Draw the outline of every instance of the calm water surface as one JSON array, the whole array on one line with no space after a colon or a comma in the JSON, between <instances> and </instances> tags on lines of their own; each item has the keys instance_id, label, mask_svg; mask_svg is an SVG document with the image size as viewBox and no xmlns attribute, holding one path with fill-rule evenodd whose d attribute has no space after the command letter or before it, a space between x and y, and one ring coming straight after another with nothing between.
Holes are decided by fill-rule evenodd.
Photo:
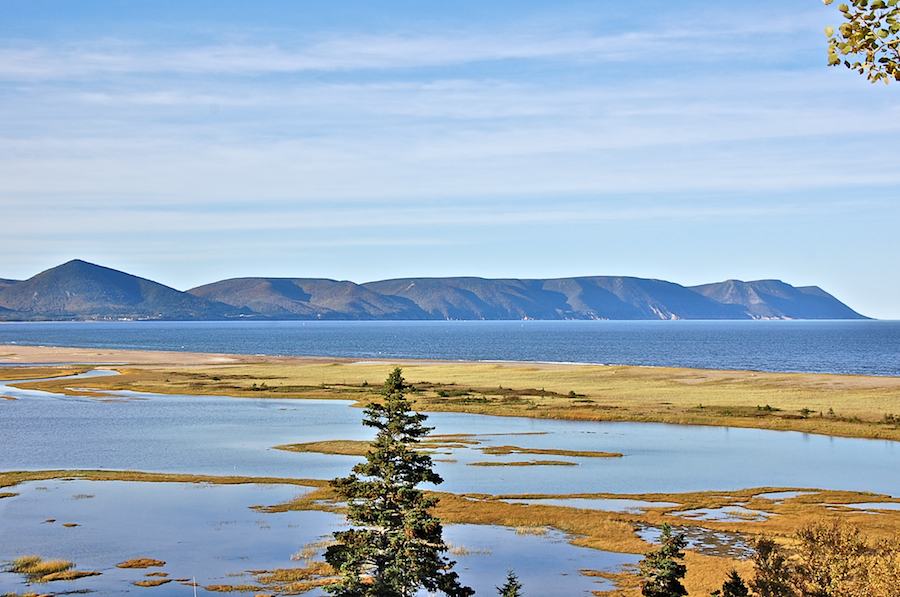
<instances>
[{"instance_id":1,"label":"calm water surface","mask_svg":"<svg viewBox=\"0 0 900 597\"><path fill-rule=\"evenodd\" d=\"M723 369L814 372L900 376L900 321L569 321L277 322L244 321L222 322L142 322L0 323L0 344L10 344L250 354L345 357L358 358L568 362Z\"/></svg>"},{"instance_id":2,"label":"calm water surface","mask_svg":"<svg viewBox=\"0 0 900 597\"><path fill-rule=\"evenodd\" d=\"M156 322L0 324L0 343L131 349L403 359L516 360L900 375L900 322L861 322ZM436 455L436 470L446 479L441 490L498 494L551 493L629 493L728 490L762 486L858 490L900 496L900 443L759 430L650 424L553 421L434 412L428 419L437 434L470 433L487 445L620 452L623 458L575 458L521 454L490 456L471 446ZM339 401L249 399L118 393L113 397L72 397L0 385L0 395L17 398L0 401L0 428L6 449L0 451L0 470L107 469L325 479L346 475L358 458L274 450L275 445L332 439L372 439L371 431L361 426L362 411ZM289 554L339 528L341 518L320 512L257 514L248 505L283 501L302 490L295 487L221 487L74 481L51 481L18 485L19 497L0 499L0 561L30 552L76 560L81 569L98 569L104 575L75 584L107 594L128 593L139 572L116 569L115 563L137 556L163 559L172 578L196 577L201 583L224 582L248 569L289 565ZM609 569L638 558L572 548L558 532L542 537L518 536L508 528L450 526L445 535L450 542L492 554L457 558L462 579L485 594L502 582L507 566L513 565L531 594L584 593L602 588L577 573L580 568ZM469 463L565 459L576 466L480 467ZM19 576L0 572L0 591L26 591ZM186 588L171 582L169 593ZM72 378L74 387L90 383Z\"/></svg>"},{"instance_id":3,"label":"calm water surface","mask_svg":"<svg viewBox=\"0 0 900 597\"><path fill-rule=\"evenodd\" d=\"M623 458L585 458L531 456L527 454L487 455L473 447L458 448L437 455L436 470L445 478L444 491L501 494L602 492L629 493L728 490L763 486L861 490L900 496L900 446L898 442L852 439L752 429L636 423L607 423L505 418L457 413L431 413L428 422L436 434L473 433L487 445L512 445L528 448L615 452L624 454ZM361 425L362 410L342 401L180 396L115 392L119 400L73 397L44 393L0 402L4 442L17 449L0 451L0 470L93 469L129 469L147 471L327 479L346 475L358 458L314 453L293 453L272 449L276 445L334 439L372 439L373 431ZM469 462L505 462L527 460L568 460L577 466L469 467Z\"/></svg>"},{"instance_id":4,"label":"calm water surface","mask_svg":"<svg viewBox=\"0 0 900 597\"><path fill-rule=\"evenodd\" d=\"M343 517L325 512L260 513L249 506L279 504L305 492L303 487L276 485L201 485L170 483L140 483L49 480L22 484L14 489L21 495L0 500L0 561L8 561L22 554L39 553L46 559L61 558L75 561L77 569L102 572L100 576L36 587L40 590L85 590L114 595L145 592L168 595L193 595L193 589L172 581L157 590L132 586L148 572L165 572L173 579L195 579L200 584L243 584L254 580L245 571L291 567L303 564L290 559L303 545L329 538L334 531L344 528ZM513 566L532 594L590 595L590 591L612 588L600 579L581 576L579 569L615 571L621 564L638 561L639 557L570 546L563 534L552 531L543 536L517 535L514 529L453 524L445 528L445 539L451 544L482 552L467 556L452 556L462 580L481 594L489 594L501 583L509 566ZM27 586L20 575L0 571L0 592L34 592L35 586ZM141 556L166 561L165 567L144 570L115 568L116 563ZM218 594L198 588L198 594ZM322 591L312 591L306 595L322 595Z\"/></svg>"}]
</instances>

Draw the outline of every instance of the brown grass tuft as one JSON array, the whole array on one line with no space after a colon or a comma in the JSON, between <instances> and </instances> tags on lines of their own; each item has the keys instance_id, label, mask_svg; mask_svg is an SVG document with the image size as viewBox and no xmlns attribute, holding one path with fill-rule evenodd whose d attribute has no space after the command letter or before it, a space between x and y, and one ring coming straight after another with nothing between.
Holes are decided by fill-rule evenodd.
<instances>
[{"instance_id":1,"label":"brown grass tuft","mask_svg":"<svg viewBox=\"0 0 900 597\"><path fill-rule=\"evenodd\" d=\"M30 581L37 582L43 582L43 578L49 575L69 570L74 567L74 563L66 560L57 560L43 561L40 556L32 555L19 557L14 559L11 568L12 572L26 575Z\"/></svg>"},{"instance_id":2,"label":"brown grass tuft","mask_svg":"<svg viewBox=\"0 0 900 597\"><path fill-rule=\"evenodd\" d=\"M173 579L164 578L159 579L149 580L134 581L133 585L143 587L153 587L158 586L169 583Z\"/></svg>"},{"instance_id":3,"label":"brown grass tuft","mask_svg":"<svg viewBox=\"0 0 900 597\"><path fill-rule=\"evenodd\" d=\"M116 567L126 569L136 568L137 569L145 569L151 567L162 567L166 564L164 561L148 558L136 558L138 559L133 559L117 564Z\"/></svg>"},{"instance_id":4,"label":"brown grass tuft","mask_svg":"<svg viewBox=\"0 0 900 597\"><path fill-rule=\"evenodd\" d=\"M205 590L215 592L255 592L259 590L259 587L251 585L212 585L204 587Z\"/></svg>"}]
</instances>

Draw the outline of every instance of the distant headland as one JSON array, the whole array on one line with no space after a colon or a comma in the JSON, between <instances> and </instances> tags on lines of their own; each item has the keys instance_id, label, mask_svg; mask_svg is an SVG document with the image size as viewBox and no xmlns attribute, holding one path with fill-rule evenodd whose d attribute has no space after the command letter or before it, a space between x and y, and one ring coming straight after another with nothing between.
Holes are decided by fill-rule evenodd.
<instances>
[{"instance_id":1,"label":"distant headland","mask_svg":"<svg viewBox=\"0 0 900 597\"><path fill-rule=\"evenodd\" d=\"M183 292L147 279L75 259L22 281L0 279L0 321L147 320L215 320L238 319L310 320L640 320L867 319L817 286L795 287L778 280L741 281L734 280L689 287L661 280L614 276L597 276L550 279L489 279L470 277L392 279L361 284L317 278L235 278L205 285Z\"/></svg>"}]
</instances>

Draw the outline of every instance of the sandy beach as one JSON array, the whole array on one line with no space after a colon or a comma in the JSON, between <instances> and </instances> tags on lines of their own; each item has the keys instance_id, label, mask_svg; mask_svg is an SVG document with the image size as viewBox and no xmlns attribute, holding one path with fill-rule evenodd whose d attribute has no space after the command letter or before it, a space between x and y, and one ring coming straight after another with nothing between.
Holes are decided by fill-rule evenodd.
<instances>
[{"instance_id":1,"label":"sandy beach","mask_svg":"<svg viewBox=\"0 0 900 597\"><path fill-rule=\"evenodd\" d=\"M202 365L219 365L261 363L304 364L349 363L355 360L336 358L225 354L199 353L168 351L93 349L63 347L0 345L0 365L49 364L73 363L78 364L94 364L175 365L179 366Z\"/></svg>"}]
</instances>

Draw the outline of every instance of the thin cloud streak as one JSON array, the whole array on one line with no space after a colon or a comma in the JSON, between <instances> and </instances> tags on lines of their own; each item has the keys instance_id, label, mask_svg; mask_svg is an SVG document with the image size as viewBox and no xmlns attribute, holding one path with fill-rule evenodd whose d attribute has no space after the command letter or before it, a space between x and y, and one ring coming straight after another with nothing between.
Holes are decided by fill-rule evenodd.
<instances>
[{"instance_id":1,"label":"thin cloud streak","mask_svg":"<svg viewBox=\"0 0 900 597\"><path fill-rule=\"evenodd\" d=\"M723 61L746 56L750 46L758 60L768 52L758 39L761 35L794 34L805 30L793 19L783 19L778 23L756 24L724 22L712 27L708 22L693 28L666 28L650 31L632 31L602 36L575 29L556 31L550 37L543 30L521 31L513 27L502 33L470 33L419 35L347 35L310 42L306 46L291 48L274 43L212 45L164 51L137 41L109 39L65 46L38 45L25 41L0 47L0 78L11 80L42 80L157 73L255 75L311 72L341 72L361 70L390 70L458 65L511 60L587 60L593 62L632 62L645 60L676 62L686 59Z\"/></svg>"},{"instance_id":2,"label":"thin cloud streak","mask_svg":"<svg viewBox=\"0 0 900 597\"><path fill-rule=\"evenodd\" d=\"M105 209L56 209L52 221L48 216L39 227L35 225L37 213L18 217L15 208L8 224L7 238L20 239L34 234L79 236L115 230L117 234L164 232L168 234L187 232L255 232L301 230L349 231L394 226L414 230L429 228L515 226L544 224L555 226L584 225L624 222L723 222L796 218L855 211L872 205L835 201L823 202L813 207L806 204L773 204L699 205L680 203L665 206L633 200L634 206L620 207L622 202L586 199L564 202L547 198L544 202L506 200L449 206L413 207L403 205L371 207L349 204L301 209L292 206L258 205L244 211L225 213L209 210L180 210L129 208L110 211ZM83 221L75 232L68 223L76 219ZM411 244L429 244L425 235Z\"/></svg>"}]
</instances>

